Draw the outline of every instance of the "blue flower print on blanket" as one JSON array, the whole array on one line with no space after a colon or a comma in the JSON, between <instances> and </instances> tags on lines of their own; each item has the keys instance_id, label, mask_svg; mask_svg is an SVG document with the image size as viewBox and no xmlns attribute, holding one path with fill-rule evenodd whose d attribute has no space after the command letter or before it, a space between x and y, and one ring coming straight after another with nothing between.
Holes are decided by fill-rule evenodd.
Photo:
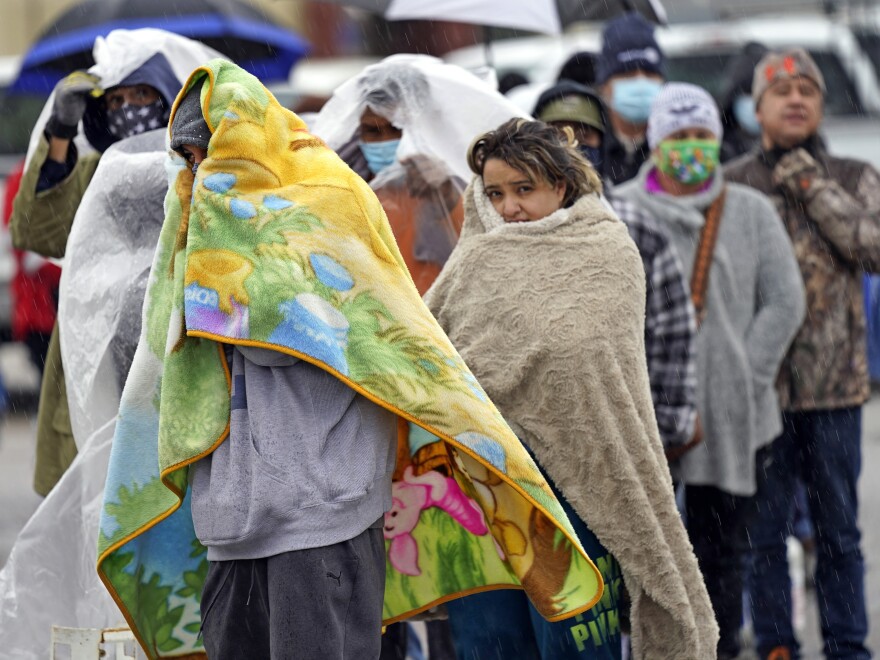
<instances>
[{"instance_id":1,"label":"blue flower print on blanket","mask_svg":"<svg viewBox=\"0 0 880 660\"><path fill-rule=\"evenodd\" d=\"M328 302L315 294L303 293L292 300L279 304L279 310L285 319L273 330L268 342L288 347L319 359L343 375L349 375L349 369L345 355L348 342L349 323L345 316Z\"/></svg>"}]
</instances>

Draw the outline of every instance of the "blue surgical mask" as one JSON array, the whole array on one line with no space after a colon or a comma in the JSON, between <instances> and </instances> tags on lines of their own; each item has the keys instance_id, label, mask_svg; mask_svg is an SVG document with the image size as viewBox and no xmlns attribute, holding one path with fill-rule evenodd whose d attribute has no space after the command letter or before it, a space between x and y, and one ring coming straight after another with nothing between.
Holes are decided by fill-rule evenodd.
<instances>
[{"instance_id":1,"label":"blue surgical mask","mask_svg":"<svg viewBox=\"0 0 880 660\"><path fill-rule=\"evenodd\" d=\"M194 176L198 174L197 173L200 163L193 163L191 169L192 172Z\"/></svg>"},{"instance_id":2,"label":"blue surgical mask","mask_svg":"<svg viewBox=\"0 0 880 660\"><path fill-rule=\"evenodd\" d=\"M612 109L629 122L635 124L645 124L650 116L651 105L659 93L662 86L660 81L639 76L635 78L620 79L613 82L611 105Z\"/></svg>"},{"instance_id":3,"label":"blue surgical mask","mask_svg":"<svg viewBox=\"0 0 880 660\"><path fill-rule=\"evenodd\" d=\"M394 163L396 159L396 154L400 143L400 139L377 142L359 142L359 146L367 162L369 169L376 175Z\"/></svg>"},{"instance_id":4,"label":"blue surgical mask","mask_svg":"<svg viewBox=\"0 0 880 660\"><path fill-rule=\"evenodd\" d=\"M733 107L733 114L739 126L746 132L755 137L761 135L761 127L757 119L755 109L755 104L753 98L747 95L741 95L734 100Z\"/></svg>"}]
</instances>

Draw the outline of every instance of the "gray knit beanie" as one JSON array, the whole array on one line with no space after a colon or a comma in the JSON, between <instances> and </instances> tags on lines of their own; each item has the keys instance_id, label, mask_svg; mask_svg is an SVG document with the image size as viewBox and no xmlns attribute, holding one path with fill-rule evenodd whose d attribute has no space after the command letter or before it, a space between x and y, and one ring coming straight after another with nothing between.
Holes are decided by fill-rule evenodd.
<instances>
[{"instance_id":1,"label":"gray knit beanie","mask_svg":"<svg viewBox=\"0 0 880 660\"><path fill-rule=\"evenodd\" d=\"M171 128L171 140L170 145L172 149L177 150L184 145L189 144L197 146L207 150L209 141L211 137L211 132L204 118L201 105L201 89L204 81L199 81L189 90L180 102L174 115Z\"/></svg>"},{"instance_id":2,"label":"gray knit beanie","mask_svg":"<svg viewBox=\"0 0 880 660\"><path fill-rule=\"evenodd\" d=\"M668 136L680 130L688 128L703 128L712 132L720 141L724 133L717 104L708 92L702 88L688 83L667 83L653 102L647 128L647 138L649 146L652 150Z\"/></svg>"}]
</instances>

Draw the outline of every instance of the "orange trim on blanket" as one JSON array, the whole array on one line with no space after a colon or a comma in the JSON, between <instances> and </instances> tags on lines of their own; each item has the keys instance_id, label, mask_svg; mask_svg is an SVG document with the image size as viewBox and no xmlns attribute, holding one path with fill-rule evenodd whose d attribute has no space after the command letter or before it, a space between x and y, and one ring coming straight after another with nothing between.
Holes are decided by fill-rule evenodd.
<instances>
[{"instance_id":1,"label":"orange trim on blanket","mask_svg":"<svg viewBox=\"0 0 880 660\"><path fill-rule=\"evenodd\" d=\"M522 497L549 518L555 521L555 517L506 475L451 437L422 422L406 412L366 391L360 386L328 365L307 354L289 348L255 340L239 339L235 340L203 331L187 330L188 337L209 339L217 343L222 365L231 391L231 376L222 344L250 346L280 352L303 360L328 372L374 403L421 427L469 456L496 474ZM204 452L168 467L160 472L161 482L179 498L177 504L108 548L98 558L97 572L125 618L142 648L146 651L146 647L136 630L133 619L102 570L101 565L105 558L132 540L160 523L179 509L185 496L165 479L172 473L197 461L213 452L229 436L230 426L229 422L218 439ZM546 618L550 622L565 620L592 609L603 597L605 586L604 579L591 559L582 548L579 541L572 538L564 528L556 527L586 561L597 579L598 588L596 596L588 604L577 609ZM401 621L443 603L477 593L508 588L523 590L521 585L506 584L502 585L486 585L444 596L416 609L384 621L383 625Z\"/></svg>"},{"instance_id":2,"label":"orange trim on blanket","mask_svg":"<svg viewBox=\"0 0 880 660\"><path fill-rule=\"evenodd\" d=\"M421 427L469 456L497 475L537 509L553 521L557 519L551 514L522 488L505 474L450 436L435 429L406 412L370 393L354 382L331 367L311 356L286 347L256 340L242 339L232 339L199 330L187 330L187 336L208 339L222 344L241 345L267 349L287 354L310 363L326 371L374 403ZM598 594L590 606L584 609L589 609L601 599L604 589L604 581L600 572L581 546L580 541L570 536L566 530L556 526L593 569L599 585ZM194 462L211 451L207 451L195 458L185 460L162 471L163 476ZM225 355L222 360L225 366Z\"/></svg>"}]
</instances>

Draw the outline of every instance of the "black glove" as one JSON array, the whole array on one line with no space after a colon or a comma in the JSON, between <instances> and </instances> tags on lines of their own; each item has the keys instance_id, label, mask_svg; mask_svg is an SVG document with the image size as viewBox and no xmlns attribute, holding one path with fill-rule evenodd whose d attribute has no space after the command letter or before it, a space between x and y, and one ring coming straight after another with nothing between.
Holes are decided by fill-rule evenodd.
<instances>
[{"instance_id":1,"label":"black glove","mask_svg":"<svg viewBox=\"0 0 880 660\"><path fill-rule=\"evenodd\" d=\"M88 96L98 97L103 94L98 77L83 71L77 71L62 79L56 86L54 92L54 101L52 114L47 124L46 129L50 135L61 138L72 139L77 133L77 127L85 112Z\"/></svg>"}]
</instances>

